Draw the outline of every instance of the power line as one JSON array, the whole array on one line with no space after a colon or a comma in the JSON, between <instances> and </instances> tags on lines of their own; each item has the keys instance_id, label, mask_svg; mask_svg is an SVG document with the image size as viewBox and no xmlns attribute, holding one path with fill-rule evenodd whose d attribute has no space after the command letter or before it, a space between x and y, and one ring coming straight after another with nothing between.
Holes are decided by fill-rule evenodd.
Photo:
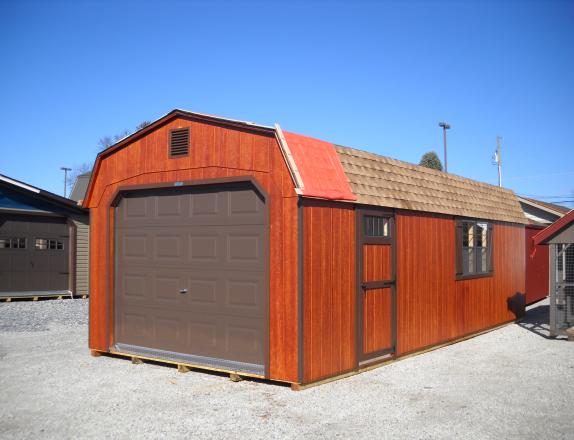
<instances>
[{"instance_id":1,"label":"power line","mask_svg":"<svg viewBox=\"0 0 574 440\"><path fill-rule=\"evenodd\" d=\"M574 196L572 194L556 196L549 196L539 195L523 194L519 194L520 196L536 198L556 198L560 199L564 198L568 199Z\"/></svg>"},{"instance_id":2,"label":"power line","mask_svg":"<svg viewBox=\"0 0 574 440\"><path fill-rule=\"evenodd\" d=\"M565 171L567 172L552 173L540 174L521 176L507 176L506 179L527 179L541 177L546 177L564 175L569 175L574 174L574 171Z\"/></svg>"}]
</instances>

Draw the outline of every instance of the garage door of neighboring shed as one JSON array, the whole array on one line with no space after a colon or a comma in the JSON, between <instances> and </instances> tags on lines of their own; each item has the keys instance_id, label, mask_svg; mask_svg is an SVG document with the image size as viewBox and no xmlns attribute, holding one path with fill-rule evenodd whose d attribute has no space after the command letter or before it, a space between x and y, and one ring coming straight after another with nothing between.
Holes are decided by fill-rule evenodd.
<instances>
[{"instance_id":1,"label":"garage door of neighboring shed","mask_svg":"<svg viewBox=\"0 0 574 440\"><path fill-rule=\"evenodd\" d=\"M215 186L157 189L124 193L116 209L116 217L115 335L115 347L117 351L212 367L265 375L268 355L268 242L267 210L264 196L248 183Z\"/></svg>"},{"instance_id":2,"label":"garage door of neighboring shed","mask_svg":"<svg viewBox=\"0 0 574 440\"><path fill-rule=\"evenodd\" d=\"M65 218L53 217L18 215L0 215L0 296L38 296L48 294L69 294L70 278L70 239L69 228Z\"/></svg>"}]
</instances>

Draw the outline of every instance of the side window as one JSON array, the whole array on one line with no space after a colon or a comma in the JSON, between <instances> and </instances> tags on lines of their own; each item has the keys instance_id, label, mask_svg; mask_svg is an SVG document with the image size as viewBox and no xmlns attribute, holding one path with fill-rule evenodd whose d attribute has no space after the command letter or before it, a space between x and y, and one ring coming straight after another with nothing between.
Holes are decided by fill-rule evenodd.
<instances>
[{"instance_id":1,"label":"side window","mask_svg":"<svg viewBox=\"0 0 574 440\"><path fill-rule=\"evenodd\" d=\"M461 277L483 275L487 275L493 272L492 255L492 224L487 222L462 220L457 222L456 238L457 254L457 276Z\"/></svg>"},{"instance_id":2,"label":"side window","mask_svg":"<svg viewBox=\"0 0 574 440\"><path fill-rule=\"evenodd\" d=\"M26 249L27 247L27 239L25 238L0 238L0 249Z\"/></svg>"},{"instance_id":3,"label":"side window","mask_svg":"<svg viewBox=\"0 0 574 440\"><path fill-rule=\"evenodd\" d=\"M35 249L38 250L63 250L64 248L64 244L62 240L36 238L35 241Z\"/></svg>"},{"instance_id":4,"label":"side window","mask_svg":"<svg viewBox=\"0 0 574 440\"><path fill-rule=\"evenodd\" d=\"M367 237L390 237L390 225L388 217L376 216L365 215L363 228L364 228L364 235Z\"/></svg>"}]
</instances>

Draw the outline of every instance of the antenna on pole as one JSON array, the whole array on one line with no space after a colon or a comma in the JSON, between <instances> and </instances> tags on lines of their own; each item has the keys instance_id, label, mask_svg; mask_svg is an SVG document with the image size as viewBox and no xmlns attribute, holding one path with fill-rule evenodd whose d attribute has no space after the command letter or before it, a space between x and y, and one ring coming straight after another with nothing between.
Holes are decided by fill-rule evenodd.
<instances>
[{"instance_id":1,"label":"antenna on pole","mask_svg":"<svg viewBox=\"0 0 574 440\"><path fill-rule=\"evenodd\" d=\"M66 197L67 185L67 175L68 171L71 171L71 168L64 167L60 167L60 169L64 171L64 197Z\"/></svg>"},{"instance_id":2,"label":"antenna on pole","mask_svg":"<svg viewBox=\"0 0 574 440\"><path fill-rule=\"evenodd\" d=\"M498 169L498 186L502 188L502 178L501 157L501 141L504 139L500 136L497 136L496 140L497 144L497 148L493 156L493 165L496 165Z\"/></svg>"}]
</instances>

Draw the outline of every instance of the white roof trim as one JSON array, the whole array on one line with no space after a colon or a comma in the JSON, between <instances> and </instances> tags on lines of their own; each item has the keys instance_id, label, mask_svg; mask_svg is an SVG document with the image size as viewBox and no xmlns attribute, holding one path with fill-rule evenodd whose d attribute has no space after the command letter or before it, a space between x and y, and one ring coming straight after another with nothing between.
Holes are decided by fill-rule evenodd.
<instances>
[{"instance_id":1,"label":"white roof trim","mask_svg":"<svg viewBox=\"0 0 574 440\"><path fill-rule=\"evenodd\" d=\"M304 183L299 172L295 161L290 150L281 128L279 124L275 122L275 130L277 139L279 143L280 148L289 170L292 178L295 185L295 190L297 194L301 195L304 188Z\"/></svg>"},{"instance_id":2,"label":"white roof trim","mask_svg":"<svg viewBox=\"0 0 574 440\"><path fill-rule=\"evenodd\" d=\"M528 213L525 212L525 216L529 219L534 221L538 223L545 224L551 224L552 222L542 218L536 216L532 214Z\"/></svg>"},{"instance_id":3,"label":"white roof trim","mask_svg":"<svg viewBox=\"0 0 574 440\"><path fill-rule=\"evenodd\" d=\"M530 205L542 210L558 216L561 217L565 215L565 213L551 209L547 207L526 199L520 196L517 196L520 202Z\"/></svg>"},{"instance_id":4,"label":"white roof trim","mask_svg":"<svg viewBox=\"0 0 574 440\"><path fill-rule=\"evenodd\" d=\"M194 115L206 117L223 121L239 123L272 130L274 129L274 127L258 124L250 121L246 121L234 119L218 116L202 113L187 110L183 109L176 109L176 111L179 111ZM170 112L157 119L161 119L174 111L170 111Z\"/></svg>"},{"instance_id":5,"label":"white roof trim","mask_svg":"<svg viewBox=\"0 0 574 440\"><path fill-rule=\"evenodd\" d=\"M0 175L0 180L7 182L16 186L20 187L38 194L41 193L39 189L23 183L2 175Z\"/></svg>"}]
</instances>

